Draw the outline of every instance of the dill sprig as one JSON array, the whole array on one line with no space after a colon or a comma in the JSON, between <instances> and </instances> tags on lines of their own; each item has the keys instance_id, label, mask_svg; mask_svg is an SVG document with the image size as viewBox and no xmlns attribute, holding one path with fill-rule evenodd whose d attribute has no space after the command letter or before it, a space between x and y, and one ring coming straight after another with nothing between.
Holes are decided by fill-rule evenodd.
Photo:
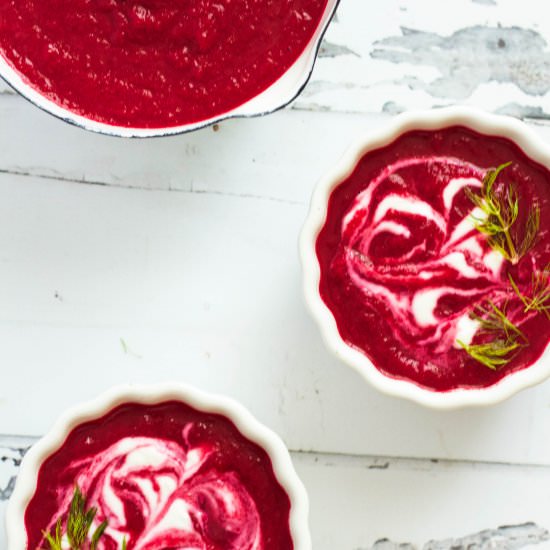
<instances>
[{"instance_id":1,"label":"dill sprig","mask_svg":"<svg viewBox=\"0 0 550 550\"><path fill-rule=\"evenodd\" d=\"M67 536L72 549L80 549L88 538L89 532L97 511L95 507L86 509L86 500L77 485L71 503L67 523ZM92 550L94 550L98 540L107 526L106 522L102 522L98 527L92 536Z\"/></svg>"},{"instance_id":2,"label":"dill sprig","mask_svg":"<svg viewBox=\"0 0 550 550\"><path fill-rule=\"evenodd\" d=\"M494 339L477 344L467 344L460 340L456 341L472 358L486 366L492 370L496 370L509 362L520 348L528 344L528 340L525 335L506 315L507 302L500 308L493 302L489 300L486 307L478 305L470 317L478 322L481 331L494 335Z\"/></svg>"},{"instance_id":3,"label":"dill sprig","mask_svg":"<svg viewBox=\"0 0 550 550\"><path fill-rule=\"evenodd\" d=\"M508 276L510 283L514 291L524 305L524 314L533 311L540 313L544 313L550 320L550 264L547 264L543 270L532 273L530 290L529 295L522 293L510 273Z\"/></svg>"},{"instance_id":4,"label":"dill sprig","mask_svg":"<svg viewBox=\"0 0 550 550\"><path fill-rule=\"evenodd\" d=\"M479 193L469 188L464 189L470 201L484 213L483 217L472 216L477 230L487 236L487 241L490 247L501 254L509 263L516 264L532 248L536 241L540 225L540 209L537 203L530 208L525 215L520 217L518 192L515 184L495 185L499 174L512 163L508 162L486 172ZM505 365L511 360L520 348L529 344L527 337L506 315L507 301L500 309L492 301L488 301L486 307L477 305L470 317L479 323L480 331L494 335L490 340L475 344L466 344L460 340L456 341L471 357L493 370ZM544 312L550 320L550 290L549 286L550 264L542 272L533 274L531 289L528 295L522 293L510 274L508 276L513 290L524 306L524 313L531 311ZM521 227L518 218L526 220Z\"/></svg>"},{"instance_id":5,"label":"dill sprig","mask_svg":"<svg viewBox=\"0 0 550 550\"><path fill-rule=\"evenodd\" d=\"M503 332L507 340L514 338L519 338L528 344L528 340L524 333L507 317L506 312L508 302L504 302L502 308L497 307L493 301L487 300L488 308L478 305L470 317L478 322L482 330L486 332Z\"/></svg>"},{"instance_id":6,"label":"dill sprig","mask_svg":"<svg viewBox=\"0 0 550 550\"><path fill-rule=\"evenodd\" d=\"M106 529L108 525L107 521L102 521L90 536L90 531L98 509L94 507L86 508L86 499L77 485L75 487L67 518L66 532L63 531L63 526L61 517L57 520L54 533L43 531L43 535L50 547L50 550L63 550L62 544L65 534L68 541L70 550L96 550L99 541ZM123 539L122 550L126 550L126 539ZM89 544L85 543L89 540Z\"/></svg>"},{"instance_id":7,"label":"dill sprig","mask_svg":"<svg viewBox=\"0 0 550 550\"><path fill-rule=\"evenodd\" d=\"M53 535L49 532L43 531L43 535L49 544L51 550L62 550L62 540L63 538L62 523L61 519L57 519L55 531Z\"/></svg>"},{"instance_id":8,"label":"dill sprig","mask_svg":"<svg viewBox=\"0 0 550 550\"><path fill-rule=\"evenodd\" d=\"M540 226L540 209L538 204L529 209L523 230L518 230L516 226L513 233L512 228L518 219L519 211L519 197L517 189L512 183L499 190L494 186L501 171L512 164L508 162L493 169L488 170L483 180L481 189L479 194L466 187L465 192L474 205L481 209L486 216L482 218L474 217L476 229L487 236L489 245L514 265L534 244Z\"/></svg>"},{"instance_id":9,"label":"dill sprig","mask_svg":"<svg viewBox=\"0 0 550 550\"><path fill-rule=\"evenodd\" d=\"M496 370L505 365L512 359L514 353L522 345L516 340L496 339L490 342L479 344L466 344L460 340L456 340L458 344L474 359L492 370Z\"/></svg>"}]
</instances>

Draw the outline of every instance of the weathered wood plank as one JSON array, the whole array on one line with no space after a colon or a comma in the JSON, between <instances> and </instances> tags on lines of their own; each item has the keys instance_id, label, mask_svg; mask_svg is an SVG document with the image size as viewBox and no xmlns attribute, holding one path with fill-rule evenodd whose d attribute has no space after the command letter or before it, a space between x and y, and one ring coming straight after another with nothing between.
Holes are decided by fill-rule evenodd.
<instances>
[{"instance_id":1,"label":"weathered wood plank","mask_svg":"<svg viewBox=\"0 0 550 550\"><path fill-rule=\"evenodd\" d=\"M351 457L296 454L293 459L309 493L311 502L311 520L314 548L357 550L437 550L507 550L527 547L537 549L550 548L550 520L548 516L550 470L546 468L527 468L501 465L364 457Z\"/></svg>"},{"instance_id":2,"label":"weathered wood plank","mask_svg":"<svg viewBox=\"0 0 550 550\"><path fill-rule=\"evenodd\" d=\"M0 232L0 362L3 366L0 394L0 433L43 434L62 410L117 383L178 380L237 397L259 418L278 431L294 450L550 464L550 383L537 386L496 407L443 413L431 411L378 393L326 351L317 330L303 306L296 240L307 209L307 204L248 196L230 196L216 192L170 192L115 188L0 174L0 218L6 230Z\"/></svg>"},{"instance_id":3,"label":"weathered wood plank","mask_svg":"<svg viewBox=\"0 0 550 550\"><path fill-rule=\"evenodd\" d=\"M458 0L443 3L426 0L405 3L400 0L388 0L382 7L359 1L342 2L338 12L338 17L329 28L323 49L311 82L293 107L305 109L334 110L344 112L386 112L391 114L405 110L461 103L522 117L546 119L550 112L550 27L546 19L540 17L542 6L540 0L529 0L519 3L512 0L477 1L473 0Z\"/></svg>"},{"instance_id":4,"label":"weathered wood plank","mask_svg":"<svg viewBox=\"0 0 550 550\"><path fill-rule=\"evenodd\" d=\"M216 132L211 128L180 136L147 140L116 139L89 133L68 125L36 109L16 96L0 102L0 117L3 127L0 137L0 171L24 175L46 176L63 180L149 189L224 193L228 195L257 196L295 202L308 202L313 183L340 157L352 138L366 128L371 128L388 116L359 117L334 113L316 113L283 111L260 119L235 120L222 123Z\"/></svg>"},{"instance_id":5,"label":"weathered wood plank","mask_svg":"<svg viewBox=\"0 0 550 550\"><path fill-rule=\"evenodd\" d=\"M6 101L0 101L0 117L5 129L0 134L0 173L38 176L70 182L172 191L217 193L237 197L257 197L303 204L308 203L315 182L337 162L350 143L360 135L377 129L388 121L389 115L364 115L297 111L282 111L261 119L235 120L222 123L216 131L210 128L186 135L152 140L123 140L92 134L70 126L36 109L15 96ZM533 128L550 144L550 128L532 124Z\"/></svg>"}]
</instances>

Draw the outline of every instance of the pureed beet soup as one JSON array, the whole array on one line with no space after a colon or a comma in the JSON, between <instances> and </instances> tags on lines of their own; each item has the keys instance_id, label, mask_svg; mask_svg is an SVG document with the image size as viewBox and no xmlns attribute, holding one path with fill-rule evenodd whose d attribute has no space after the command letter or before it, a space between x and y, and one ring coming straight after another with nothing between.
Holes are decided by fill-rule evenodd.
<instances>
[{"instance_id":1,"label":"pureed beet soup","mask_svg":"<svg viewBox=\"0 0 550 550\"><path fill-rule=\"evenodd\" d=\"M511 372L529 367L542 354L549 340L550 276L550 238L548 232L550 185L550 172L526 156L514 143L502 137L486 136L458 126L435 131L409 131L387 146L365 153L349 177L334 189L329 200L326 222L317 238L316 251L320 266L320 295L334 316L341 336L349 345L364 353L381 372L389 377L411 381L424 388L439 391L490 386Z\"/></svg>"},{"instance_id":2,"label":"pureed beet soup","mask_svg":"<svg viewBox=\"0 0 550 550\"><path fill-rule=\"evenodd\" d=\"M50 0L3 0L0 4L0 53L29 84L52 101L73 112L93 120L117 126L151 128L170 127L204 120L233 109L260 93L280 77L298 58L312 37L322 17L328 0Z\"/></svg>"},{"instance_id":3,"label":"pureed beet soup","mask_svg":"<svg viewBox=\"0 0 550 550\"><path fill-rule=\"evenodd\" d=\"M293 546L289 527L290 499L276 479L269 456L261 447L245 438L227 417L200 411L178 401L168 401L156 405L126 404L119 406L100 418L78 425L68 436L62 446L45 461L39 470L37 488L26 510L25 519L29 550L49 547L42 534L43 530L54 534L57 519L65 526L76 484L87 499L86 507L97 508L93 531L104 520L109 525L99 540L98 550L120 550L124 541L128 549L162 550L167 549L242 550L291 550Z\"/></svg>"}]
</instances>

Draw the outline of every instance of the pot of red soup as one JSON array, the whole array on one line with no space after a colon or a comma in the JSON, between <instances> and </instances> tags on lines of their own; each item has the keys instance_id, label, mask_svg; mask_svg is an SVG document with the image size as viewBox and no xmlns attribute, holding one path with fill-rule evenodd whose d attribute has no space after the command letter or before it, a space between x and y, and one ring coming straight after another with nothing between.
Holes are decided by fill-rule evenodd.
<instances>
[{"instance_id":1,"label":"pot of red soup","mask_svg":"<svg viewBox=\"0 0 550 550\"><path fill-rule=\"evenodd\" d=\"M319 183L300 239L306 301L330 349L383 392L407 398L428 406L447 408L495 403L546 378L550 373L550 359L547 347L550 334L550 148L520 121L459 107L400 115L380 131L360 139L347 153L337 168Z\"/></svg>"},{"instance_id":2,"label":"pot of red soup","mask_svg":"<svg viewBox=\"0 0 550 550\"><path fill-rule=\"evenodd\" d=\"M67 121L93 131L122 136L159 136L190 131L229 117L253 116L274 111L292 101L308 81L322 36L339 0L204 0L191 2L166 0L74 0L29 1L5 0L0 8L0 74L12 87L41 108Z\"/></svg>"},{"instance_id":3,"label":"pot of red soup","mask_svg":"<svg viewBox=\"0 0 550 550\"><path fill-rule=\"evenodd\" d=\"M294 470L286 447L275 434L260 424L239 404L224 397L211 395L177 384L158 386L115 388L94 401L80 405L65 414L45 437L35 444L24 457L15 488L7 509L8 550L77 548L103 550L162 549L249 550L312 550L307 522L308 504L306 493Z\"/></svg>"}]
</instances>

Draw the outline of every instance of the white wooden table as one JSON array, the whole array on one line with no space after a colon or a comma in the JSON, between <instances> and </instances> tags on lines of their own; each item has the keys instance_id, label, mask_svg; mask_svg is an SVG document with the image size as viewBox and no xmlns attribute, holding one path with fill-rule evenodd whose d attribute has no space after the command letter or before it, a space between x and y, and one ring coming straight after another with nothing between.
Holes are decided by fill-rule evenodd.
<instances>
[{"instance_id":1,"label":"white wooden table","mask_svg":"<svg viewBox=\"0 0 550 550\"><path fill-rule=\"evenodd\" d=\"M6 505L23 451L50 426L62 410L117 383L179 380L235 397L286 440L311 499L311 527L315 550L424 549L550 548L550 381L492 408L438 413L376 393L358 375L328 355L302 301L297 239L315 181L338 159L350 141L363 131L382 125L395 113L412 108L464 103L525 118L550 144L550 19L546 0L384 0L342 0L336 20L331 24L310 84L291 108L261 119L231 121L185 136L134 142L90 134L51 118L2 87L0 100L0 435L0 513ZM0 528L0 550L7 549L3 524Z\"/></svg>"}]
</instances>

